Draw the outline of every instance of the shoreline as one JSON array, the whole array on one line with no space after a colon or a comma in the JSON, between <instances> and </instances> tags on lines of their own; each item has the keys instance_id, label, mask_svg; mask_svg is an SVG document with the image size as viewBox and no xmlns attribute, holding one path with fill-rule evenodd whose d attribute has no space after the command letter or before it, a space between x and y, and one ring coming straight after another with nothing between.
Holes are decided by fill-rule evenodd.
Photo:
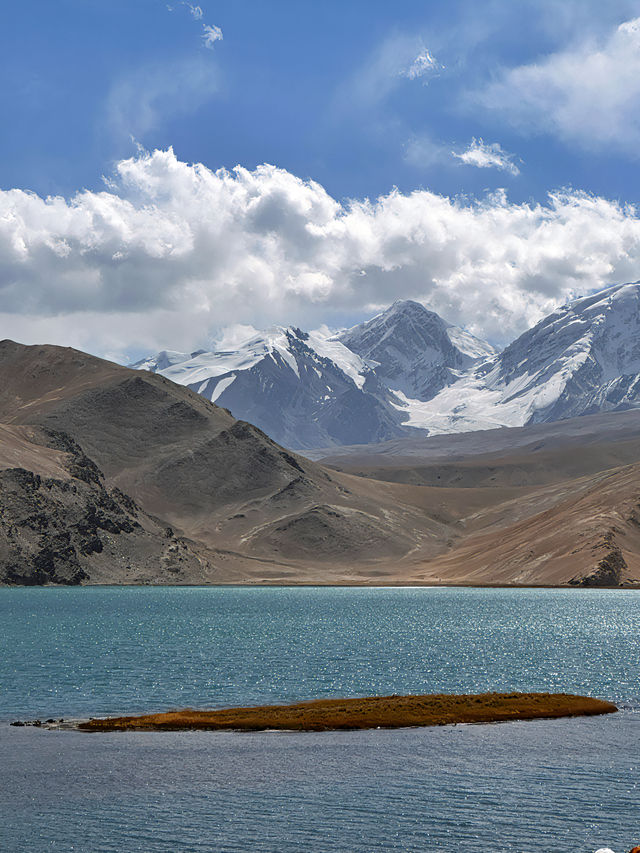
<instances>
[{"instance_id":1,"label":"shoreline","mask_svg":"<svg viewBox=\"0 0 640 853\"><path fill-rule=\"evenodd\" d=\"M276 731L332 731L499 722L608 714L618 712L617 705L607 701L569 694L535 693L515 693L452 694L437 694L314 700L283 705L269 705L208 710L183 709L151 714L101 718L58 724L41 724L43 728L71 728L88 733L126 731Z\"/></svg>"}]
</instances>

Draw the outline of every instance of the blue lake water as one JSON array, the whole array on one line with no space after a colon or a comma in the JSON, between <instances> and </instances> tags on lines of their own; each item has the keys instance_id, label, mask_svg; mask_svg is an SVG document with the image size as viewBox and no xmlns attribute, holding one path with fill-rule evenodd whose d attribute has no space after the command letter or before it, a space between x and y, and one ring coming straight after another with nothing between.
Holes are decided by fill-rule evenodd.
<instances>
[{"instance_id":1,"label":"blue lake water","mask_svg":"<svg viewBox=\"0 0 640 853\"><path fill-rule=\"evenodd\" d=\"M605 845L621 853L640 841L640 792L636 786L640 764L640 593L630 591L431 589L86 588L82 589L0 589L0 849L18 853L49 851L269 851L468 851L478 853L590 853ZM480 691L487 690L565 690L613 699L623 711L600 718L425 729L311 734L157 733L87 735L8 727L10 719L83 716L187 706L207 707L284 701L325 696Z\"/></svg>"}]
</instances>

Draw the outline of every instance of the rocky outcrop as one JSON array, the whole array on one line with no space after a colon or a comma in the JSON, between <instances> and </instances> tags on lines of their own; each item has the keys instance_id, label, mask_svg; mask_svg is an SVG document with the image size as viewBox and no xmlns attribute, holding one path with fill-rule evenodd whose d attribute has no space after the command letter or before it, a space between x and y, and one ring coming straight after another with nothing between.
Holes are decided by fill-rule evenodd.
<instances>
[{"instance_id":1,"label":"rocky outcrop","mask_svg":"<svg viewBox=\"0 0 640 853\"><path fill-rule=\"evenodd\" d=\"M73 439L63 432L51 431L49 435L53 447L67 453L68 479L45 477L22 467L0 470L0 583L12 585L41 585L48 584L75 585L102 580L105 571L118 574L121 582L126 580L127 568L141 579L167 573L165 582L181 573L183 565L197 560L187 541L176 537L168 526L144 513L132 498L117 488L106 488L104 474Z\"/></svg>"},{"instance_id":2,"label":"rocky outcrop","mask_svg":"<svg viewBox=\"0 0 640 853\"><path fill-rule=\"evenodd\" d=\"M71 478L67 481L42 477L23 468L0 471L0 488L2 492L2 514L0 518L0 581L11 584L79 584L90 579L89 566L92 556L104 551L106 535L134 534L141 526L128 507L102 486Z\"/></svg>"},{"instance_id":3,"label":"rocky outcrop","mask_svg":"<svg viewBox=\"0 0 640 853\"><path fill-rule=\"evenodd\" d=\"M628 567L620 547L616 544L613 531L609 531L603 535L601 543L596 546L593 550L605 550L605 554L591 571L578 575L569 580L569 585L587 587L612 587L620 585L623 577L623 573Z\"/></svg>"},{"instance_id":4,"label":"rocky outcrop","mask_svg":"<svg viewBox=\"0 0 640 853\"><path fill-rule=\"evenodd\" d=\"M627 567L626 563L619 548L614 548L602 559L592 571L584 575L578 576L568 581L572 585L587 587L611 587L620 585L623 570Z\"/></svg>"}]
</instances>

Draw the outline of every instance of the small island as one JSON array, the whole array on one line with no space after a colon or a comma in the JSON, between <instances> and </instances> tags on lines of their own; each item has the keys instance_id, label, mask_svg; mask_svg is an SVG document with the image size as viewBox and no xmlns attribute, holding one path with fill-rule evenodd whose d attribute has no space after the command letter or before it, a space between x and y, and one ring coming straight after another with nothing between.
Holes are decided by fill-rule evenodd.
<instances>
[{"instance_id":1,"label":"small island","mask_svg":"<svg viewBox=\"0 0 640 853\"><path fill-rule=\"evenodd\" d=\"M272 705L206 710L185 709L145 715L92 719L76 724L78 730L90 732L206 730L256 731L273 730L304 731L324 731L447 725L461 723L482 723L607 714L619 710L612 702L563 693L507 693L415 695L316 700L284 705Z\"/></svg>"}]
</instances>

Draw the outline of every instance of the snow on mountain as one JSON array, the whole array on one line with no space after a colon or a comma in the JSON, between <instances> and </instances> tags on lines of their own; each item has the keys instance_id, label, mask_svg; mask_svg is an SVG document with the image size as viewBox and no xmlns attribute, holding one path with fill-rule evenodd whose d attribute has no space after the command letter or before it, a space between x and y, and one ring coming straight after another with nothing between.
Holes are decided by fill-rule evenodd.
<instances>
[{"instance_id":1,"label":"snow on mountain","mask_svg":"<svg viewBox=\"0 0 640 853\"><path fill-rule=\"evenodd\" d=\"M211 400L216 401L223 391L230 386L240 372L251 369L266 357L282 360L299 377L297 363L289 351L286 330L275 328L263 333L257 333L234 351L212 351L201 350L191 354L183 354L163 351L156 357L139 362L132 366L138 369L145 369L161 373L176 383L186 385Z\"/></svg>"},{"instance_id":2,"label":"snow on mountain","mask_svg":"<svg viewBox=\"0 0 640 853\"><path fill-rule=\"evenodd\" d=\"M256 424L280 443L296 449L379 441L423 430L433 434L459 432L553 421L585 414L640 407L640 283L615 286L557 309L500 353L413 301L398 302L371 320L337 334L278 327L262 333L252 329L242 340L232 337L233 347L190 353L163 352L134 366L156 371L230 409L235 416Z\"/></svg>"},{"instance_id":3,"label":"snow on mountain","mask_svg":"<svg viewBox=\"0 0 640 853\"><path fill-rule=\"evenodd\" d=\"M502 426L514 426L553 421L580 415L640 407L640 283L614 286L591 296L579 299L558 309L512 343L497 357L462 374L458 380L427 401L406 396L394 404L408 415L405 425L438 433L458 432Z\"/></svg>"},{"instance_id":4,"label":"snow on mountain","mask_svg":"<svg viewBox=\"0 0 640 853\"><path fill-rule=\"evenodd\" d=\"M191 353L191 354L174 351L163 350L155 356L144 359L132 366L137 369L146 370L153 372L165 370L176 364L180 363L195 357L198 353Z\"/></svg>"},{"instance_id":5,"label":"snow on mountain","mask_svg":"<svg viewBox=\"0 0 640 853\"><path fill-rule=\"evenodd\" d=\"M579 299L558 309L508 347L501 356L499 374L495 379L509 387L522 386L518 394L523 399L531 396L530 422L543 422L590 413L633 407L640 404L640 282L612 287L592 296Z\"/></svg>"},{"instance_id":6,"label":"snow on mountain","mask_svg":"<svg viewBox=\"0 0 640 853\"><path fill-rule=\"evenodd\" d=\"M398 302L374 319L339 334L318 330L307 333L295 328L276 327L261 333L250 327L239 327L228 333L215 350L183 353L165 351L132 366L158 372L231 410L235 416L256 424L278 442L295 449L384 440L412 432L402 422L413 417L404 400L426 401L463 375L465 370L495 353L490 346L446 322L414 301Z\"/></svg>"},{"instance_id":7,"label":"snow on mountain","mask_svg":"<svg viewBox=\"0 0 640 853\"><path fill-rule=\"evenodd\" d=\"M493 348L463 330L453 326L415 301L407 300L397 302L377 316L340 334L337 339L354 352L375 365L376 376L393 391L399 392L407 398L425 401L434 397L440 390L457 381L462 373L479 360L496 356Z\"/></svg>"},{"instance_id":8,"label":"snow on mountain","mask_svg":"<svg viewBox=\"0 0 640 853\"><path fill-rule=\"evenodd\" d=\"M367 362L338 341L320 332L307 333L295 328L276 327L265 332L257 332L232 350L199 351L193 354L164 353L137 363L134 367L161 373L175 382L185 385L220 405L231 410L235 416L255 424L277 441L294 449L383 440L403 434L401 422L405 415L391 406L387 389L378 382Z\"/></svg>"},{"instance_id":9,"label":"snow on mountain","mask_svg":"<svg viewBox=\"0 0 640 853\"><path fill-rule=\"evenodd\" d=\"M464 356L466 356L473 361L484 360L494 357L499 352L493 346L460 328L444 322L446 327L446 332L453 346Z\"/></svg>"}]
</instances>

